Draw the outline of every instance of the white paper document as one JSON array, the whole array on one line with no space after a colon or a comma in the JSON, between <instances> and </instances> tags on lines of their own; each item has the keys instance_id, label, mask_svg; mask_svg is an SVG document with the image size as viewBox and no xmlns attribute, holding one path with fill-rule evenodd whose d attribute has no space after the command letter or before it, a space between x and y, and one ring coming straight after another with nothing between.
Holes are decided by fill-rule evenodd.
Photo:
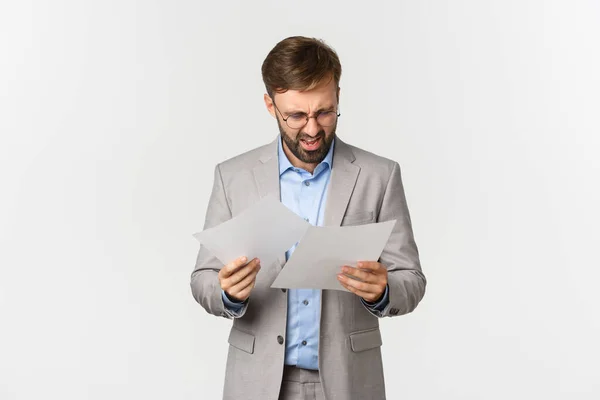
<instances>
[{"instance_id":1,"label":"white paper document","mask_svg":"<svg viewBox=\"0 0 600 400\"><path fill-rule=\"evenodd\" d=\"M385 222L354 226L336 227L309 227L288 261L271 286L275 288L286 288L327 289L347 291L336 278L343 265L355 266L360 261L377 261L381 254L390 236L396 221L395 220Z\"/></svg>"},{"instance_id":2,"label":"white paper document","mask_svg":"<svg viewBox=\"0 0 600 400\"><path fill-rule=\"evenodd\" d=\"M224 265L242 256L246 256L249 261L256 257L260 259L261 265L266 266L274 262L301 239L311 225L295 214L284 205L280 201L276 196L267 196L235 217L221 224L193 235L196 239L212 252Z\"/></svg>"}]
</instances>

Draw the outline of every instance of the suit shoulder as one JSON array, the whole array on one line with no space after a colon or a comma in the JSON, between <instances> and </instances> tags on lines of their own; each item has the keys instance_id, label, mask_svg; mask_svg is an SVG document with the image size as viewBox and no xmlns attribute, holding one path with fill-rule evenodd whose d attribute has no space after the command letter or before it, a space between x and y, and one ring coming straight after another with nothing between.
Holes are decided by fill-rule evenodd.
<instances>
[{"instance_id":1,"label":"suit shoulder","mask_svg":"<svg viewBox=\"0 0 600 400\"><path fill-rule=\"evenodd\" d=\"M356 158L355 163L361 166L361 168L389 176L397 163L397 161L387 158L377 154L352 145L348 145Z\"/></svg>"},{"instance_id":2,"label":"suit shoulder","mask_svg":"<svg viewBox=\"0 0 600 400\"><path fill-rule=\"evenodd\" d=\"M268 153L273 144L272 143L260 146L245 152L224 160L219 163L218 166L222 174L229 175L238 171L251 168L258 163L261 158Z\"/></svg>"}]
</instances>

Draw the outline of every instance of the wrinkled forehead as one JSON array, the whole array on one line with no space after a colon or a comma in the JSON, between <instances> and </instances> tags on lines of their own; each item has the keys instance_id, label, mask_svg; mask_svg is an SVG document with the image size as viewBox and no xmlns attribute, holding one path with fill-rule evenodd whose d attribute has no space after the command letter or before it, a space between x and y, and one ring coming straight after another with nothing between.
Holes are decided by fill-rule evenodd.
<instances>
[{"instance_id":1,"label":"wrinkled forehead","mask_svg":"<svg viewBox=\"0 0 600 400\"><path fill-rule=\"evenodd\" d=\"M276 104L281 110L292 111L310 112L320 110L331 109L336 107L338 102L338 88L334 81L331 79L324 82L321 82L313 88L308 90L288 90L282 93L274 93L274 99Z\"/></svg>"}]
</instances>

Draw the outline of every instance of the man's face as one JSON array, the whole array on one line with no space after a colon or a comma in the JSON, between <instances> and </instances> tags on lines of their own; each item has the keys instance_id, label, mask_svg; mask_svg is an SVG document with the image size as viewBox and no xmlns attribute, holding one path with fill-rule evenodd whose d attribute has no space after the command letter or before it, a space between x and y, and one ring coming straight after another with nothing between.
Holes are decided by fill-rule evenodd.
<instances>
[{"instance_id":1,"label":"man's face","mask_svg":"<svg viewBox=\"0 0 600 400\"><path fill-rule=\"evenodd\" d=\"M265 101L271 114L276 117L285 148L287 148L291 154L301 165L315 166L323 160L328 153L336 131L337 120L330 126L321 126L315 118L311 118L301 129L291 129L283 119L301 113L311 116L316 116L319 112L330 111L337 112L338 96L337 88L333 79L326 79L314 89L302 92L294 90L289 90L284 93L278 93L274 95L274 102L279 112L275 108L272 101L265 95Z\"/></svg>"}]
</instances>

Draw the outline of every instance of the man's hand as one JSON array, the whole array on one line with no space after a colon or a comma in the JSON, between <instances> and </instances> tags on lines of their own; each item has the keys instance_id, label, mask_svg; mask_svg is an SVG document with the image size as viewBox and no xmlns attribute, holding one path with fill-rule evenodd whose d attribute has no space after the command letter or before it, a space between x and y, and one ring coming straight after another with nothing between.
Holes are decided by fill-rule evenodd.
<instances>
[{"instance_id":1,"label":"man's hand","mask_svg":"<svg viewBox=\"0 0 600 400\"><path fill-rule=\"evenodd\" d=\"M348 266L342 266L342 273L337 276L341 284L350 291L363 298L364 300L372 303L378 301L384 295L388 280L388 273L386 267L379 262L367 261L360 261L356 268ZM354 277L361 280L353 279ZM345 276L350 275L351 277Z\"/></svg>"},{"instance_id":2,"label":"man's hand","mask_svg":"<svg viewBox=\"0 0 600 400\"><path fill-rule=\"evenodd\" d=\"M254 287L257 273L260 269L260 260L256 258L247 263L247 257L241 257L226 265L219 271L218 276L221 287L230 298L240 302L244 301L249 297L251 292Z\"/></svg>"}]
</instances>

